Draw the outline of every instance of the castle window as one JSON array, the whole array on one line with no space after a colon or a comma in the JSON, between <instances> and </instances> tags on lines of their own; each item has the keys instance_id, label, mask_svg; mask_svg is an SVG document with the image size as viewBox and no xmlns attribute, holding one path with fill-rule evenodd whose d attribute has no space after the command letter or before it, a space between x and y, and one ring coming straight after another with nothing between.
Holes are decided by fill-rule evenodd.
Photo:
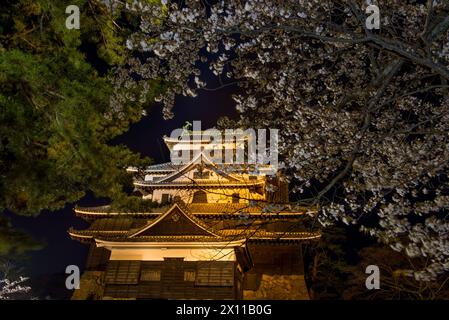
<instances>
[{"instance_id":1,"label":"castle window","mask_svg":"<svg viewBox=\"0 0 449 320\"><path fill-rule=\"evenodd\" d=\"M200 191L196 191L193 195L193 198L192 202L195 203L207 203L207 195L205 191L199 190Z\"/></svg>"},{"instance_id":2,"label":"castle window","mask_svg":"<svg viewBox=\"0 0 449 320\"><path fill-rule=\"evenodd\" d=\"M162 205L163 204L170 202L170 194L164 194L166 193L162 194L161 201Z\"/></svg>"},{"instance_id":3,"label":"castle window","mask_svg":"<svg viewBox=\"0 0 449 320\"><path fill-rule=\"evenodd\" d=\"M140 278L141 281L160 281L161 279L161 271L159 270L142 270Z\"/></svg>"},{"instance_id":4,"label":"castle window","mask_svg":"<svg viewBox=\"0 0 449 320\"><path fill-rule=\"evenodd\" d=\"M105 281L108 284L137 284L138 282L141 265L141 261L125 261L113 260L109 262L106 270Z\"/></svg>"},{"instance_id":5,"label":"castle window","mask_svg":"<svg viewBox=\"0 0 449 320\"><path fill-rule=\"evenodd\" d=\"M195 281L196 277L196 272L194 271L184 271L184 281L193 282Z\"/></svg>"},{"instance_id":6,"label":"castle window","mask_svg":"<svg viewBox=\"0 0 449 320\"><path fill-rule=\"evenodd\" d=\"M198 271L195 283L195 285L200 286L233 286L234 279L233 266L231 265L226 265L226 266L209 262L205 265L198 267Z\"/></svg>"},{"instance_id":7,"label":"castle window","mask_svg":"<svg viewBox=\"0 0 449 320\"><path fill-rule=\"evenodd\" d=\"M199 172L201 171L196 171L195 173L194 171L193 178L196 179L209 179L210 177L210 173L209 171Z\"/></svg>"}]
</instances>

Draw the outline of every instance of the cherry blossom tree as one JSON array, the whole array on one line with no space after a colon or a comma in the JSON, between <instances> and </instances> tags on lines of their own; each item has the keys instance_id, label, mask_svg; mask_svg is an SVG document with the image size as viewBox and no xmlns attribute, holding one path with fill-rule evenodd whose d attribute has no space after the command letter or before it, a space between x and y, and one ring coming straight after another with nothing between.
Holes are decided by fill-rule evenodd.
<instances>
[{"instance_id":1,"label":"cherry blossom tree","mask_svg":"<svg viewBox=\"0 0 449 320\"><path fill-rule=\"evenodd\" d=\"M349 224L359 224L361 229L412 258L425 256L427 263L409 274L419 280L431 280L449 269L449 224L446 217L449 204L448 181L449 139L449 85L449 2L441 0L407 1L383 0L376 1L346 0L325 1L319 0L236 0L210 2L205 1L159 2L136 1L126 4L128 10L141 17L140 29L127 40L127 48L143 53L129 62L129 71L121 74L121 83L130 83L137 78L143 82L163 77L169 88L156 101L163 101L165 118L171 118L175 94L195 97L200 90L210 89L201 72L201 65L207 65L224 87L235 82L241 90L234 97L241 118L237 121L223 120L221 125L257 128L279 128L281 136L279 148L284 170L292 183L300 204L320 204L319 221L325 225L337 219ZM380 10L380 30L368 28L366 21L370 14L365 11L368 4L376 4Z\"/></svg>"},{"instance_id":2,"label":"cherry blossom tree","mask_svg":"<svg viewBox=\"0 0 449 320\"><path fill-rule=\"evenodd\" d=\"M8 300L18 296L19 295L27 294L32 289L25 284L29 278L21 276L17 277L13 279L11 272L14 267L12 264L6 261L0 261L0 300Z\"/></svg>"}]
</instances>

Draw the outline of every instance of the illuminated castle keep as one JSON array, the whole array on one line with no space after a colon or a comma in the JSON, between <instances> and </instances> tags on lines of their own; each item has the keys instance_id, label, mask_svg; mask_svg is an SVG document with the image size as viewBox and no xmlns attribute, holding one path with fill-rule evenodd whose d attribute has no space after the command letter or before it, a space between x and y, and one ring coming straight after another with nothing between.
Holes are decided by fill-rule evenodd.
<instances>
[{"instance_id":1,"label":"illuminated castle keep","mask_svg":"<svg viewBox=\"0 0 449 320\"><path fill-rule=\"evenodd\" d=\"M135 191L145 198L161 205L145 212L118 212L107 206L75 209L76 214L91 223L87 230L68 230L71 238L91 245L86 268L81 280L81 288L74 293L73 299L308 299L303 275L302 244L320 237L320 233L306 231L301 222L305 214L315 214L315 208L294 208L288 204L288 190L280 175L267 175L273 171L270 165L247 165L218 162L211 151L207 149L210 141L202 136L186 132L191 139L163 138L172 155L172 162L149 166L143 172L133 168L127 168L134 176ZM248 142L249 137L241 135L230 141L224 140L213 148L232 150L235 155L240 147ZM173 161L174 152L191 155L180 161Z\"/></svg>"}]
</instances>

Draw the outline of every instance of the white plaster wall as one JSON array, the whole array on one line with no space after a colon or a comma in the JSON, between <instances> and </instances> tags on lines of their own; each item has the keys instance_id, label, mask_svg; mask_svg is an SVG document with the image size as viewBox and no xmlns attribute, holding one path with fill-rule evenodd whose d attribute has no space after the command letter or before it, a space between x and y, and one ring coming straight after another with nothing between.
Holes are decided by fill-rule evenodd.
<instances>
[{"instance_id":1,"label":"white plaster wall","mask_svg":"<svg viewBox=\"0 0 449 320\"><path fill-rule=\"evenodd\" d=\"M166 258L184 258L185 261L236 261L236 258L234 248L207 248L207 243L205 248L112 248L111 253L110 260L126 260L149 261L162 261Z\"/></svg>"}]
</instances>

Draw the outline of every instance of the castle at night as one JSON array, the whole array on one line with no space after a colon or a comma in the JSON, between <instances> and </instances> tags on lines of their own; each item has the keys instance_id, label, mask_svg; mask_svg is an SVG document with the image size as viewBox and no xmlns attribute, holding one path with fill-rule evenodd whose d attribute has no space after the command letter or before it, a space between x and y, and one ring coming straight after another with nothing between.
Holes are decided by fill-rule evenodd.
<instances>
[{"instance_id":1,"label":"castle at night","mask_svg":"<svg viewBox=\"0 0 449 320\"><path fill-rule=\"evenodd\" d=\"M86 230L68 230L71 237L90 246L86 267L81 279L81 288L74 293L73 299L309 299L304 279L302 247L305 242L318 239L321 234L305 229L302 222L306 214L315 214L316 208L291 206L288 202L288 187L279 173L274 175L272 165L237 164L217 161L208 149L210 141L201 136L187 131L191 139L176 139L164 136L164 141L171 153L176 152L191 155L182 161L174 161L149 166L143 170L132 168L127 169L134 177L134 193L158 205L147 212L127 212L123 210L114 210L111 206L91 207L75 207L75 213L91 224ZM230 141L225 139L216 148L236 151L248 141L248 136L238 136Z\"/></svg>"}]
</instances>

